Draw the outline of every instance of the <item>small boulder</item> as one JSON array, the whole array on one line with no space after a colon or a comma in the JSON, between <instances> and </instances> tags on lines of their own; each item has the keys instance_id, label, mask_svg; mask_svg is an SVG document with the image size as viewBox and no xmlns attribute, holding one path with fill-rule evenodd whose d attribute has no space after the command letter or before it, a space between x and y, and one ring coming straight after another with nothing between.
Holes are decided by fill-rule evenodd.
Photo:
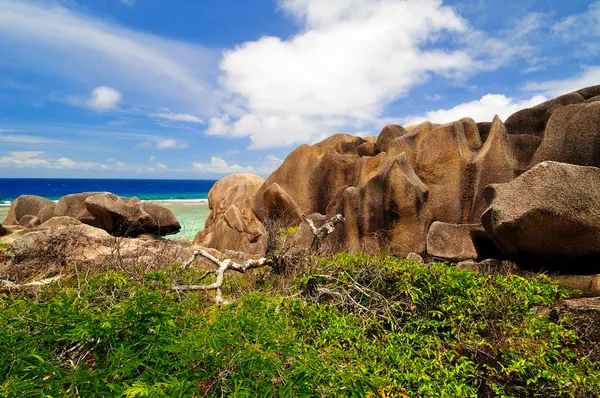
<instances>
[{"instance_id":1,"label":"small boulder","mask_svg":"<svg viewBox=\"0 0 600 398\"><path fill-rule=\"evenodd\" d=\"M379 135L376 142L378 150L382 152L386 152L391 141L404 135L409 134L407 130L405 130L402 126L396 125L386 125L382 130Z\"/></svg>"},{"instance_id":2,"label":"small boulder","mask_svg":"<svg viewBox=\"0 0 600 398\"><path fill-rule=\"evenodd\" d=\"M18 225L25 228L33 228L39 226L41 223L40 219L36 216L32 215L24 215L19 221Z\"/></svg>"},{"instance_id":3,"label":"small boulder","mask_svg":"<svg viewBox=\"0 0 600 398\"><path fill-rule=\"evenodd\" d=\"M427 235L427 251L430 256L447 260L453 262L459 262L467 260L474 260L478 258L478 254L471 237L472 231L484 229L480 224L450 224L436 221L431 226Z\"/></svg>"},{"instance_id":4,"label":"small boulder","mask_svg":"<svg viewBox=\"0 0 600 398\"><path fill-rule=\"evenodd\" d=\"M85 192L83 193L67 195L59 199L54 210L53 217L72 217L88 225L96 227L102 227L96 219L87 209L85 201L89 197L101 194L108 194L108 192ZM48 221L45 220L41 222Z\"/></svg>"},{"instance_id":5,"label":"small boulder","mask_svg":"<svg viewBox=\"0 0 600 398\"><path fill-rule=\"evenodd\" d=\"M377 155L378 152L376 143L370 142L366 142L357 147L356 151L359 156L373 156Z\"/></svg>"}]
</instances>

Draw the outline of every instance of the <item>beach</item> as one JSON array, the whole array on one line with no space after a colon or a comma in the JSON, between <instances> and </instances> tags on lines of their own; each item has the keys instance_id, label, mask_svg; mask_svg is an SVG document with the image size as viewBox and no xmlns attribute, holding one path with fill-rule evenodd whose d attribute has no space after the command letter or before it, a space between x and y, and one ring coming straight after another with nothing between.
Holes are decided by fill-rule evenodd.
<instances>
[{"instance_id":1,"label":"beach","mask_svg":"<svg viewBox=\"0 0 600 398\"><path fill-rule=\"evenodd\" d=\"M167 236L171 239L176 239L184 237L193 240L196 233L204 228L204 223L210 211L208 204L204 201L152 201L153 203L167 207L174 213L180 223L182 228L179 234ZM8 213L9 206L0 206L0 221L3 221Z\"/></svg>"}]
</instances>

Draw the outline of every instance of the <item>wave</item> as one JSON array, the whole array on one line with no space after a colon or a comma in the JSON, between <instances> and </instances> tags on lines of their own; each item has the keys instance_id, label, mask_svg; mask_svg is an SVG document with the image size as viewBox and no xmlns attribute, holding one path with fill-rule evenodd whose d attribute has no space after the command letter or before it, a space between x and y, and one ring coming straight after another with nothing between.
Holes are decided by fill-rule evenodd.
<instances>
[{"instance_id":1,"label":"wave","mask_svg":"<svg viewBox=\"0 0 600 398\"><path fill-rule=\"evenodd\" d=\"M201 199L141 199L143 200L151 202L164 203L182 203L197 204L199 203L204 204L208 204L208 199Z\"/></svg>"},{"instance_id":2,"label":"wave","mask_svg":"<svg viewBox=\"0 0 600 398\"><path fill-rule=\"evenodd\" d=\"M0 201L0 207L10 207L11 203L10 201Z\"/></svg>"}]
</instances>

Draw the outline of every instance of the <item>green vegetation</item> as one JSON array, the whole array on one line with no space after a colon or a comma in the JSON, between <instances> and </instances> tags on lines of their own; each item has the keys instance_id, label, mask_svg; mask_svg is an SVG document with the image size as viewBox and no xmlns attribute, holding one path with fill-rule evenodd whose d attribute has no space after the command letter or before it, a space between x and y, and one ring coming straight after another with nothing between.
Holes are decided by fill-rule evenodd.
<instances>
[{"instance_id":1,"label":"green vegetation","mask_svg":"<svg viewBox=\"0 0 600 398\"><path fill-rule=\"evenodd\" d=\"M411 261L346 254L313 262L311 266L284 276L265 271L229 279L226 293L236 299L232 305L212 306L212 293L179 294L168 289L173 282L194 282L202 270L181 271L176 267L146 274L142 277L107 271L55 283L36 295L10 294L0 298L0 396L16 397L37 396L125 397L236 396L260 397L279 396L423 396L440 397L485 396L594 396L600 389L600 365L579 351L581 342L567 319L552 321L544 309L569 293L543 275L530 279L512 275L486 275L464 272L440 263L426 268Z\"/></svg>"}]
</instances>

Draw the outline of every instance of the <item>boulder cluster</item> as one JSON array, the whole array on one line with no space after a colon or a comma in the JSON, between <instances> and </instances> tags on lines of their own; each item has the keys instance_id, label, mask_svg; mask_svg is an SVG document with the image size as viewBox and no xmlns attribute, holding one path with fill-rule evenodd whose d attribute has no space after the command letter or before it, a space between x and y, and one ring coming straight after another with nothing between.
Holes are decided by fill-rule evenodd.
<instances>
[{"instance_id":1,"label":"boulder cluster","mask_svg":"<svg viewBox=\"0 0 600 398\"><path fill-rule=\"evenodd\" d=\"M11 205L7 216L4 222L4 226L18 226L26 228L31 228L64 225L73 225L82 223L105 231L112 236L127 237L136 237L143 234L150 234L160 236L177 233L181 228L176 216L167 208L148 202L141 201L136 198L125 198L106 192L88 192L64 196L56 203L41 197L32 195L23 195L16 199Z\"/></svg>"},{"instance_id":2,"label":"boulder cluster","mask_svg":"<svg viewBox=\"0 0 600 398\"><path fill-rule=\"evenodd\" d=\"M363 137L339 133L311 146L303 145L292 152L278 169L265 180L249 174L230 176L216 183L209 197L211 213L204 230L197 235L195 242L221 250L228 249L260 253L260 238L271 220L282 220L288 225L299 225L305 215L317 224L337 214L342 214L346 220L329 238L335 250L356 251L385 251L394 255L405 256L414 253L427 257L459 262L468 259L503 258L545 267L593 264L600 256L600 85L573 92L516 113L503 122L496 116L492 122L478 123L468 117L442 126L428 122L411 126L387 125L378 136Z\"/></svg>"}]
</instances>

